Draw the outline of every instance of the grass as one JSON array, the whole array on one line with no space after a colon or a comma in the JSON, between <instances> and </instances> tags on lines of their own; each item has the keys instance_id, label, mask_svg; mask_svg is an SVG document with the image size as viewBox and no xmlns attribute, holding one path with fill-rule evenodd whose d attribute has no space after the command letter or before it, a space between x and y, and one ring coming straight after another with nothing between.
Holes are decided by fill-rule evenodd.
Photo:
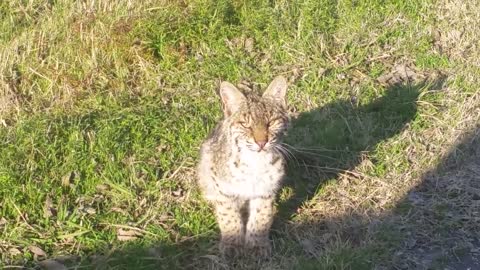
<instances>
[{"instance_id":1,"label":"grass","mask_svg":"<svg viewBox=\"0 0 480 270\"><path fill-rule=\"evenodd\" d=\"M465 256L474 244L476 196L468 191L476 187L472 177L476 165L469 162L476 155L462 149L475 148L479 105L477 51L467 49L478 43L474 2L428 1L202 1L82 1L3 1L0 5L0 202L0 267L39 268L53 261L71 267L118 269L372 269L452 267L458 252ZM213 215L195 185L195 169L199 145L222 115L216 91L220 80L227 80L258 92L278 73L288 77L290 84L288 96L293 121L285 141L292 146L286 184L278 199L279 212L272 231L274 253L271 260L257 261L246 258L229 264L221 260L215 248L218 232Z\"/></svg>"}]
</instances>

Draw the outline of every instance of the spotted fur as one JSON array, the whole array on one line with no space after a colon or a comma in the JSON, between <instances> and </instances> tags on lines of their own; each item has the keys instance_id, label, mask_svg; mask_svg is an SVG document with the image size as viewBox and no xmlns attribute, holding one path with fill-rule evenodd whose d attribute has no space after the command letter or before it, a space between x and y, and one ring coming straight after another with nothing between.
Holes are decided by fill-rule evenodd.
<instances>
[{"instance_id":1,"label":"spotted fur","mask_svg":"<svg viewBox=\"0 0 480 270\"><path fill-rule=\"evenodd\" d=\"M288 82L282 77L277 77L272 82L261 97L252 93L242 93L234 86L226 81L221 84L220 91L223 106L224 116L215 129L202 145L200 161L198 167L199 185L205 198L212 203L221 232L221 251L237 253L244 247L254 250L262 255L267 255L270 251L270 243L268 237L274 214L274 197L279 188L285 172L284 166L285 162L282 155L278 149L282 135L288 124L285 97Z\"/></svg>"}]
</instances>

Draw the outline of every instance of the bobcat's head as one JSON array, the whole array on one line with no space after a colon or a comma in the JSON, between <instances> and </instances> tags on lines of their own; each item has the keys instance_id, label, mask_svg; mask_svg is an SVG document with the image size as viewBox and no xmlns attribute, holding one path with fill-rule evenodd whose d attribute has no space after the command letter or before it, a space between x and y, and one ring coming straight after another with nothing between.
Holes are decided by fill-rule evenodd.
<instances>
[{"instance_id":1,"label":"bobcat's head","mask_svg":"<svg viewBox=\"0 0 480 270\"><path fill-rule=\"evenodd\" d=\"M241 148L246 148L250 150L259 152L274 149L279 142L280 138L287 126L288 122L288 116L285 99L287 87L287 82L284 77L280 76L274 79L265 91L262 96L251 93L244 94L233 85L227 82L222 82L220 89L220 95L222 100L225 119L225 124L230 131L236 145Z\"/></svg>"}]
</instances>

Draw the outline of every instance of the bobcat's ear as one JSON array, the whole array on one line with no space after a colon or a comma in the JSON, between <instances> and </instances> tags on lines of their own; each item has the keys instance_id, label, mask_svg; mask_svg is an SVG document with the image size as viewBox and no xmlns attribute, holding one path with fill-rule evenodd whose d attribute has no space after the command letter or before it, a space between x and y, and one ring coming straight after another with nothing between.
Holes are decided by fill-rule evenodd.
<instances>
[{"instance_id":1,"label":"bobcat's ear","mask_svg":"<svg viewBox=\"0 0 480 270\"><path fill-rule=\"evenodd\" d=\"M263 94L263 97L269 97L275 100L284 106L286 106L286 91L288 86L287 84L287 80L282 76L278 76L274 78L274 79L267 88Z\"/></svg>"},{"instance_id":2,"label":"bobcat's ear","mask_svg":"<svg viewBox=\"0 0 480 270\"><path fill-rule=\"evenodd\" d=\"M242 92L241 92L232 84L228 82L222 82L220 86L220 94L223 106L223 110L226 117L230 116L238 110L243 102L245 101L245 97Z\"/></svg>"}]
</instances>

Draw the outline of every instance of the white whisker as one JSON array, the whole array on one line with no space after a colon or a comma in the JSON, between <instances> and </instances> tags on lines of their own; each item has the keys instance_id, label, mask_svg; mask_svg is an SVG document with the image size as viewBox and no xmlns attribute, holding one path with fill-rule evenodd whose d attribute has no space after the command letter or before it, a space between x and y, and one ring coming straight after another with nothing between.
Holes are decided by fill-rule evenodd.
<instances>
[{"instance_id":1,"label":"white whisker","mask_svg":"<svg viewBox=\"0 0 480 270\"><path fill-rule=\"evenodd\" d=\"M297 159L293 153L292 153L287 149L279 144L273 144L274 148L275 149L279 152L288 160L290 160L297 163L298 166L299 164L299 163Z\"/></svg>"},{"instance_id":2,"label":"white whisker","mask_svg":"<svg viewBox=\"0 0 480 270\"><path fill-rule=\"evenodd\" d=\"M321 148L317 147L318 148L312 147L307 147L293 146L289 144L282 142L281 144L290 148L297 150L306 150L317 151L334 152L353 152L350 150L330 149L325 148Z\"/></svg>"},{"instance_id":3,"label":"white whisker","mask_svg":"<svg viewBox=\"0 0 480 270\"><path fill-rule=\"evenodd\" d=\"M289 147L290 147L290 149L297 152L301 154L309 155L317 157L320 157L328 159L335 161L338 161L338 158L335 158L328 155L324 155L317 152L309 151L305 150L301 150L297 148L295 148L287 144L284 144Z\"/></svg>"}]
</instances>

